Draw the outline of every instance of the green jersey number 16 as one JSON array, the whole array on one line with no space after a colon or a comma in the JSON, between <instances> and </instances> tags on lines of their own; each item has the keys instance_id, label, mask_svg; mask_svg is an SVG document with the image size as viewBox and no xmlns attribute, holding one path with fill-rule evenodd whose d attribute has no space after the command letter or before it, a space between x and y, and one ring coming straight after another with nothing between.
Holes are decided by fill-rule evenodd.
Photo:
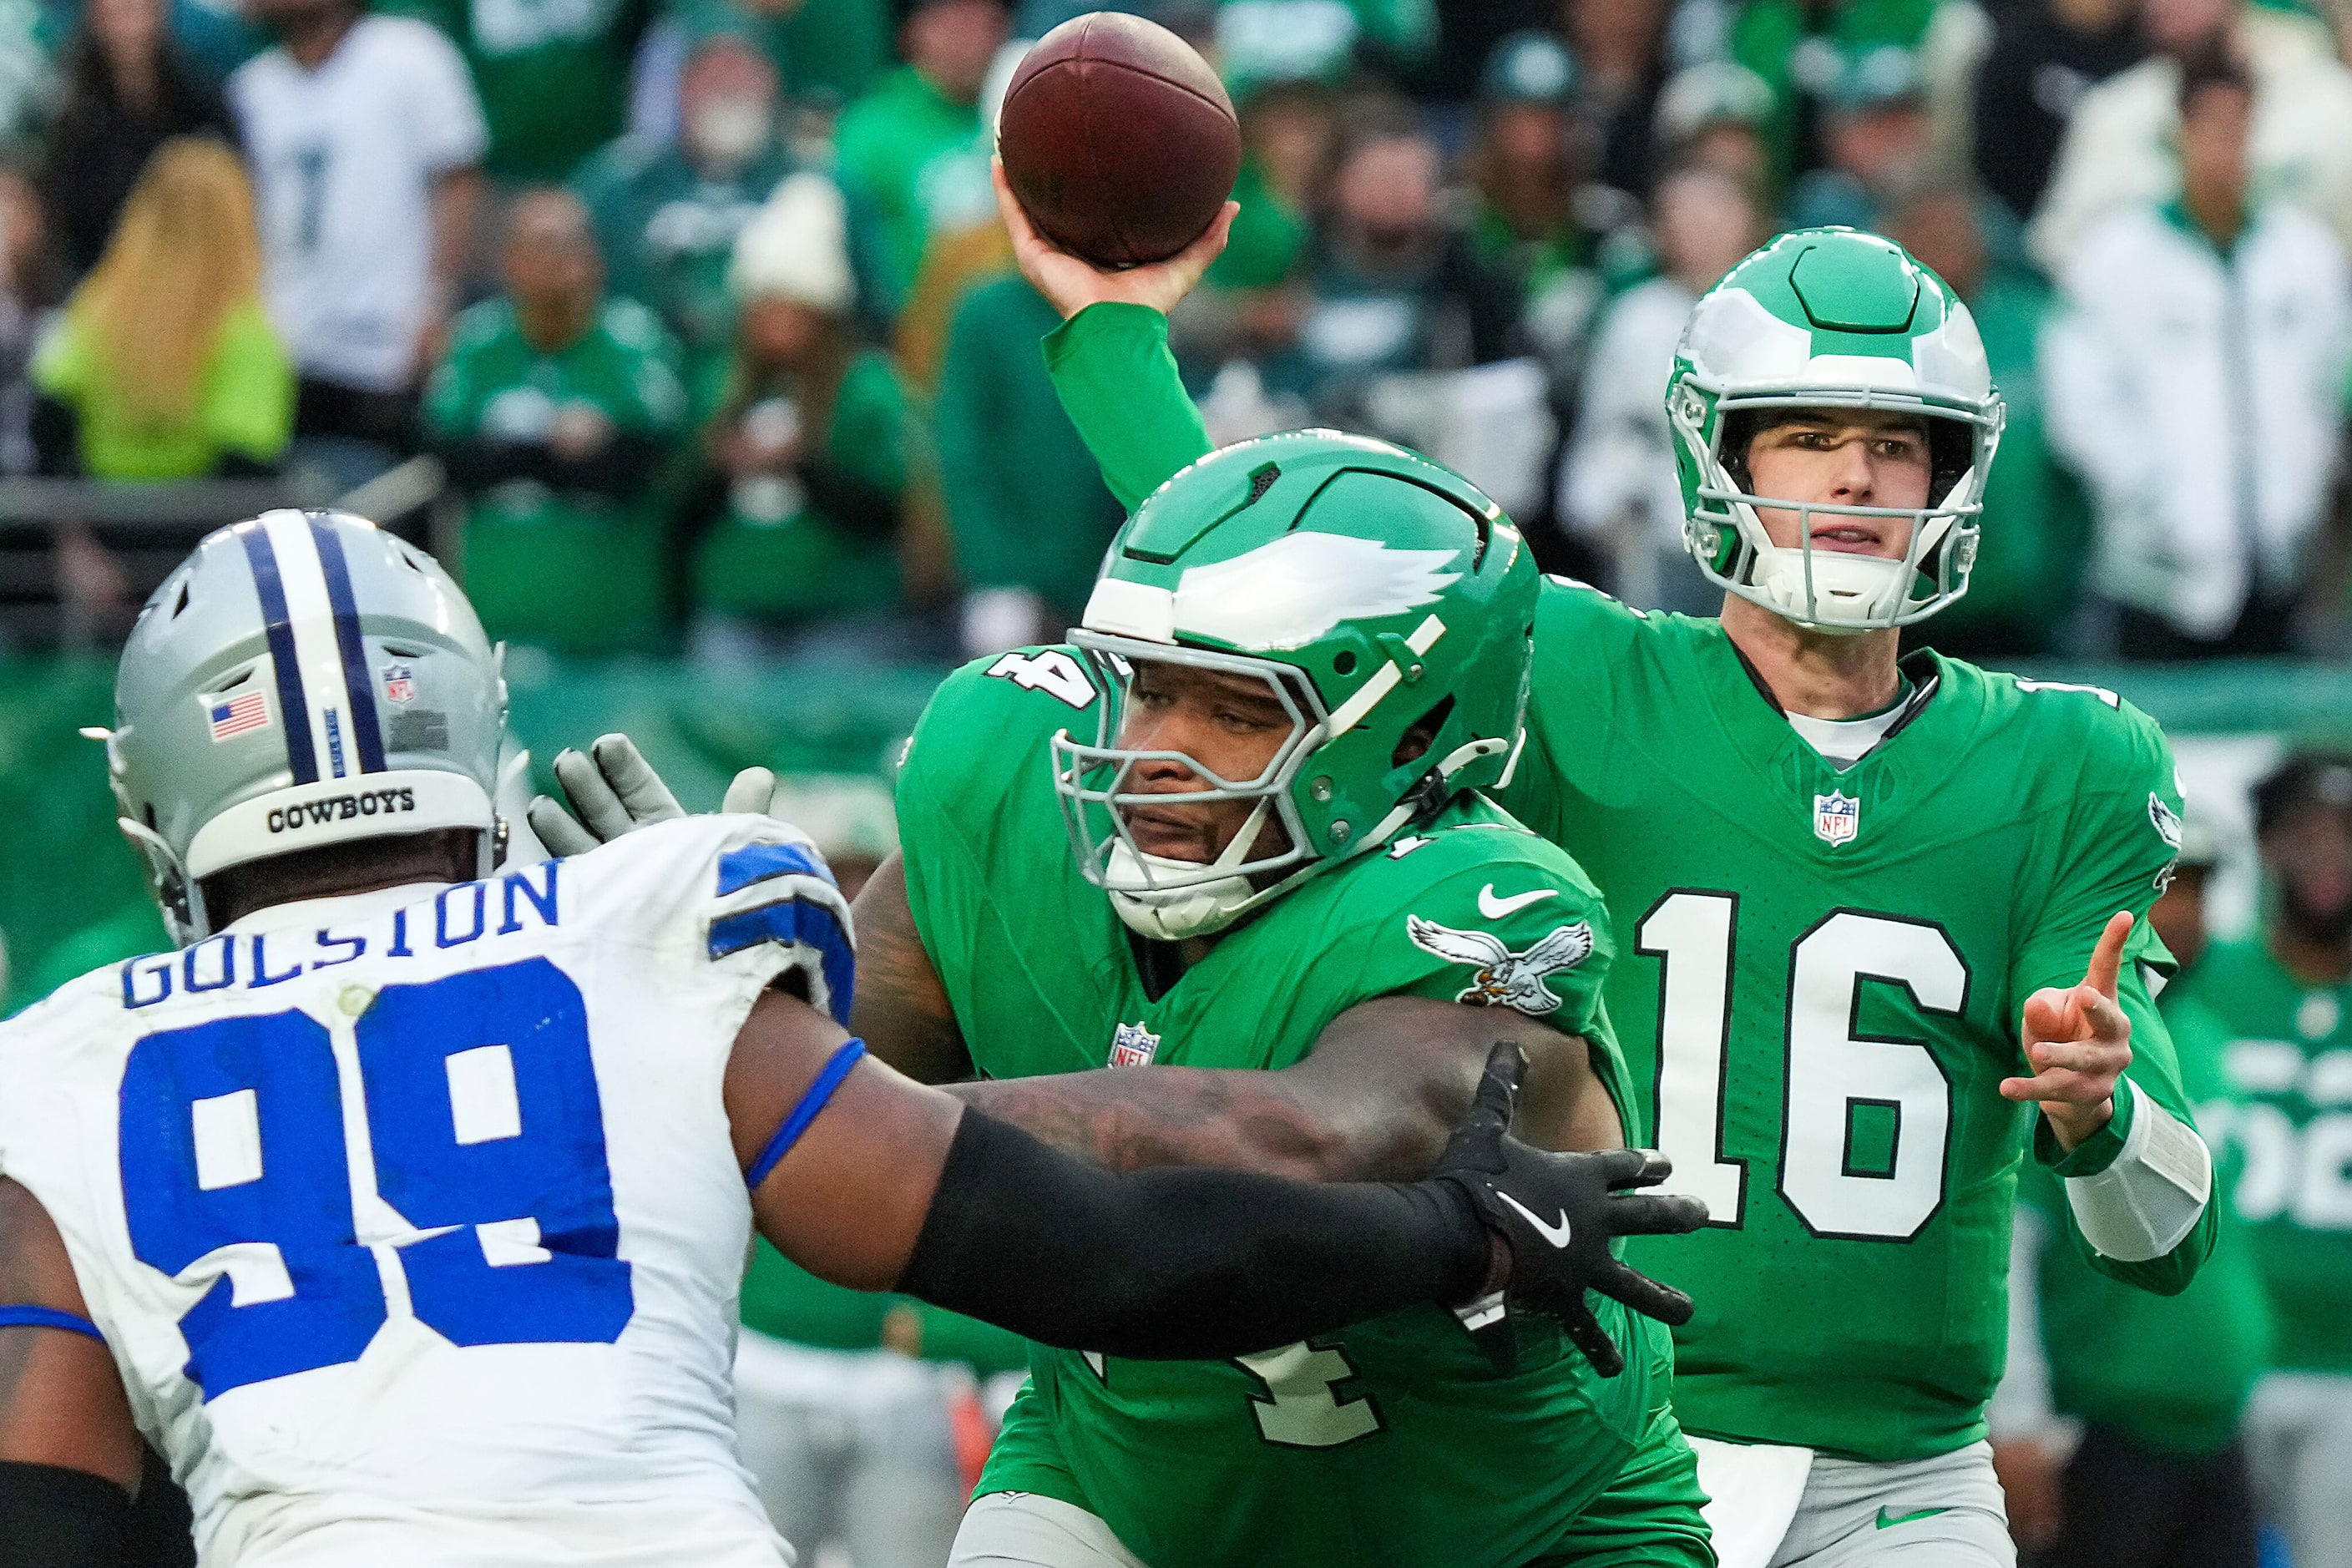
<instances>
[{"instance_id":1,"label":"green jersey number 16","mask_svg":"<svg viewBox=\"0 0 2352 1568\"><path fill-rule=\"evenodd\" d=\"M1864 980L1900 985L1922 1012L1955 1016L1964 1011L1969 979L1967 964L1941 926L1885 914L1840 910L1798 937L1790 953L1779 1191L1813 1235L1860 1239L1909 1240L1942 1205L1951 1111L1951 1082L1928 1046L1919 1040L1860 1034L1856 1022ZM1747 1162L1725 1157L1723 1147L1738 897L1732 892L1677 889L1659 900L1637 925L1637 952L1662 960L1654 1142L1674 1161L1675 1173L1661 1190L1695 1195L1706 1204L1714 1225L1738 1229L1745 1219Z\"/></svg>"}]
</instances>

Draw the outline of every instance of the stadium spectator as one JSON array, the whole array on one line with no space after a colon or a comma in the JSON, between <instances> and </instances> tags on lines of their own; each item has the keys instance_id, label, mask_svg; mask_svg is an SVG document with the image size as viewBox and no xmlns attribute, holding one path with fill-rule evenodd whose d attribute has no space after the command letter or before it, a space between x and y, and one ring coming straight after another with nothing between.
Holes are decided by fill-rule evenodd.
<instances>
[{"instance_id":1,"label":"stadium spectator","mask_svg":"<svg viewBox=\"0 0 2352 1568\"><path fill-rule=\"evenodd\" d=\"M295 429L307 458L352 482L385 467L412 438L415 388L440 356L473 243L487 130L461 57L435 28L413 18L364 15L361 0L252 0L253 14L282 41L234 73L227 91L256 174L269 313L300 374Z\"/></svg>"},{"instance_id":2,"label":"stadium spectator","mask_svg":"<svg viewBox=\"0 0 2352 1568\"><path fill-rule=\"evenodd\" d=\"M450 354L429 386L425 416L432 445L469 501L464 551L467 592L492 636L576 653L659 648L668 636L671 542L658 482L665 457L685 431L687 402L673 341L644 306L603 294L603 268L584 206L568 191L537 189L514 203L501 257L508 294L471 308L459 319Z\"/></svg>"},{"instance_id":3,"label":"stadium spectator","mask_svg":"<svg viewBox=\"0 0 2352 1568\"><path fill-rule=\"evenodd\" d=\"M1696 300L1762 238L1761 218L1745 185L1717 169L1693 166L1668 174L1654 195L1654 225L1663 271L1616 297L1599 322L1584 376L1584 398L1562 468L1558 509L1567 532L1605 561L1613 592L1637 606L1709 616L1720 608L1723 592L1706 580L1682 543L1685 510L1664 401L1682 330Z\"/></svg>"},{"instance_id":4,"label":"stadium spectator","mask_svg":"<svg viewBox=\"0 0 2352 1568\"><path fill-rule=\"evenodd\" d=\"M2236 0L2142 0L2139 22L2154 55L2083 94L2071 119L2029 238L2036 259L2053 277L2062 276L2098 220L2115 208L2162 202L2179 188L2173 148L2179 127L2183 62L2221 52L2238 58L2255 81L2255 106L2249 153L2257 187L2267 195L2293 200L2319 215L2352 245L2352 73L2336 59L2326 30L2310 16Z\"/></svg>"},{"instance_id":5,"label":"stadium spectator","mask_svg":"<svg viewBox=\"0 0 2352 1568\"><path fill-rule=\"evenodd\" d=\"M1786 192L1799 174L1824 163L1821 118L1837 89L1848 59L1886 44L1915 51L1925 44L1940 0L1744 0L1734 12L1729 38L1732 58L1765 80L1774 95L1775 110L1764 130L1771 153L1771 187Z\"/></svg>"},{"instance_id":6,"label":"stadium spectator","mask_svg":"<svg viewBox=\"0 0 2352 1568\"><path fill-rule=\"evenodd\" d=\"M966 596L961 616L963 648L969 657L1055 638L1076 622L1106 549L1124 515L1057 399L1036 344L1061 323L1059 314L1024 279L1012 273L973 288L957 311L933 407L940 476Z\"/></svg>"},{"instance_id":7,"label":"stadium spectator","mask_svg":"<svg viewBox=\"0 0 2352 1568\"><path fill-rule=\"evenodd\" d=\"M1311 296L1286 385L1304 395L1318 416L1345 423L1356 418L1370 377L1387 372L1454 369L1505 358L1514 351L1519 321L1519 290L1512 279L1481 263L1465 236L1447 223L1440 189L1441 153L1421 118L1401 102L1369 107L1349 131L1334 177L1331 204L1305 266L1304 280Z\"/></svg>"},{"instance_id":8,"label":"stadium spectator","mask_svg":"<svg viewBox=\"0 0 2352 1568\"><path fill-rule=\"evenodd\" d=\"M1921 187L1890 213L1885 231L1950 285L1969 308L1986 348L1989 368L2007 408L1998 455L1985 483L1979 543L1967 596L1919 628L1920 638L1950 655L1975 660L2062 651L2076 604L2090 531L2088 502L2080 484L2052 450L2038 364L2039 340L2053 303L2048 288L2028 267L1999 263L1990 232L2007 217L1969 180L1943 180Z\"/></svg>"},{"instance_id":9,"label":"stadium spectator","mask_svg":"<svg viewBox=\"0 0 2352 1568\"><path fill-rule=\"evenodd\" d=\"M502 184L562 181L593 151L621 133L626 121L632 59L649 16L650 0L575 0L560 5L524 0L396 0L389 8L431 21L457 43L470 69L489 132L485 171Z\"/></svg>"},{"instance_id":10,"label":"stadium spectator","mask_svg":"<svg viewBox=\"0 0 2352 1568\"><path fill-rule=\"evenodd\" d=\"M2021 221L2035 213L2049 180L2068 122L2087 90L2136 63L2146 49L2132 0L2029 0L1990 10L1991 36L1974 83L1972 164L1983 184Z\"/></svg>"},{"instance_id":11,"label":"stadium spectator","mask_svg":"<svg viewBox=\"0 0 2352 1568\"><path fill-rule=\"evenodd\" d=\"M681 81L682 130L674 142L637 133L620 139L595 155L573 182L590 209L615 292L651 307L685 347L691 383L729 351L734 322L726 274L737 237L777 184L796 167L778 132L776 76L772 66L741 33L719 17L692 44Z\"/></svg>"},{"instance_id":12,"label":"stadium spectator","mask_svg":"<svg viewBox=\"0 0 2352 1568\"><path fill-rule=\"evenodd\" d=\"M1603 184L1644 199L1658 171L1651 146L1656 103L1669 73L1665 54L1666 0L1561 0L1561 28L1582 78L1577 96L1583 142L1595 177Z\"/></svg>"},{"instance_id":13,"label":"stadium spectator","mask_svg":"<svg viewBox=\"0 0 2352 1568\"><path fill-rule=\"evenodd\" d=\"M1825 163L1802 174L1790 195L1785 227L1842 225L1875 231L1882 226L1885 208L1918 181L1929 162L1931 128L1917 55L1898 46L1884 43L1843 58L1820 122Z\"/></svg>"},{"instance_id":14,"label":"stadium spectator","mask_svg":"<svg viewBox=\"0 0 2352 1568\"><path fill-rule=\"evenodd\" d=\"M647 30L635 59L629 129L660 142L676 139L681 123L678 90L683 64L695 37L709 29L711 14L732 15L730 22L760 47L778 73L789 117L796 122L787 140L829 142L840 109L862 96L890 63L893 11L888 0L687 0Z\"/></svg>"},{"instance_id":15,"label":"stadium spectator","mask_svg":"<svg viewBox=\"0 0 2352 1568\"><path fill-rule=\"evenodd\" d=\"M1770 87L1753 71L1728 60L1703 62L1684 68L1669 79L1658 100L1653 143L1665 169L1696 163L1716 168L1744 183L1751 191L1771 195L1772 154L1764 131L1774 116L1774 98Z\"/></svg>"},{"instance_id":16,"label":"stadium spectator","mask_svg":"<svg viewBox=\"0 0 2352 1568\"><path fill-rule=\"evenodd\" d=\"M215 138L178 138L163 143L130 195L113 238L33 362L32 376L43 397L33 424L45 470L118 480L156 480L272 472L290 437L294 406L293 369L266 315L251 187L236 155Z\"/></svg>"},{"instance_id":17,"label":"stadium spectator","mask_svg":"<svg viewBox=\"0 0 2352 1568\"><path fill-rule=\"evenodd\" d=\"M173 136L208 132L231 139L235 133L226 103L216 89L189 66L165 31L165 0L87 0L79 28L67 54L65 97L44 139L39 184L56 244L71 276L77 280L96 265L132 186L156 149Z\"/></svg>"},{"instance_id":18,"label":"stadium spectator","mask_svg":"<svg viewBox=\"0 0 2352 1568\"><path fill-rule=\"evenodd\" d=\"M2215 1167L2223 1220L2214 1250L2186 1290L2168 1299L2126 1289L2091 1268L2063 1238L2061 1183L2036 1161L2023 1168L2012 1247L2010 1358L1988 1416L2012 1530L2032 1568L2252 1568L2258 1559L2254 1508L2240 1428L2250 1394L2269 1353L2270 1317L2248 1240L2228 1205L2243 1165L2221 1141ZM2235 1124L2242 1104L2226 1071L2229 1026L2176 982L2159 1003L2201 1131L2219 1140ZM2205 948L2204 889L2216 858L2211 835L2193 816L2186 824L2179 865L2148 919L2188 974Z\"/></svg>"},{"instance_id":19,"label":"stadium spectator","mask_svg":"<svg viewBox=\"0 0 2352 1568\"><path fill-rule=\"evenodd\" d=\"M2180 987L2223 1021L2230 1039L2229 1068L2247 1103L2229 1125L2245 1162L2234 1205L2270 1299L2278 1335L2269 1373L2256 1385L2245 1419L2248 1458L2263 1514L2283 1530L2294 1568L2342 1568L2352 1562L2352 1316L2344 1307L2352 1295L2352 1193L2347 1193L2344 1066L2352 1051L2352 755L2312 750L2293 754L2252 790L2258 850L2273 893L2262 928L2247 940L2214 944Z\"/></svg>"},{"instance_id":20,"label":"stadium spectator","mask_svg":"<svg viewBox=\"0 0 2352 1568\"><path fill-rule=\"evenodd\" d=\"M1473 247L1486 266L1519 282L1529 336L1548 358L1565 364L1576 356L1601 296L1601 283L1592 263L1599 238L1586 228L1578 201L1582 184L1572 111L1578 85L1574 62L1561 45L1549 35L1526 32L1503 40L1482 78L1475 133L1466 159L1475 205L1469 231Z\"/></svg>"},{"instance_id":21,"label":"stadium spectator","mask_svg":"<svg viewBox=\"0 0 2352 1568\"><path fill-rule=\"evenodd\" d=\"M919 431L888 358L857 340L843 192L827 177L807 172L790 176L738 238L729 278L739 305L736 355L706 389L705 451L712 470L696 511L710 521L693 554L694 650L708 665L746 668L793 654L907 656L920 645L910 621L901 614L902 552L916 548L907 521L928 476L918 446Z\"/></svg>"},{"instance_id":22,"label":"stadium spectator","mask_svg":"<svg viewBox=\"0 0 2352 1568\"><path fill-rule=\"evenodd\" d=\"M844 184L877 206L881 225L883 313L892 315L913 284L933 222L933 205L944 200L959 216L982 213L989 201L985 159L971 156L982 126L977 103L994 56L1007 36L1007 11L994 0L914 0L898 37L905 65L881 78L841 119L836 140ZM967 167L953 171L942 160L960 159Z\"/></svg>"},{"instance_id":23,"label":"stadium spectator","mask_svg":"<svg viewBox=\"0 0 2352 1568\"><path fill-rule=\"evenodd\" d=\"M2223 56L2203 56L2180 72L2179 197L2160 206L2147 202L2110 214L2088 234L2061 279L2065 305L2044 335L2042 359L2051 439L2091 487L2095 524L2091 585L2116 609L2116 646L2127 658L2174 658L2283 652L2336 463L2347 352L2352 352L2352 281L2342 246L2326 226L2297 205L2259 198L2247 168L2255 90L2246 70Z\"/></svg>"}]
</instances>

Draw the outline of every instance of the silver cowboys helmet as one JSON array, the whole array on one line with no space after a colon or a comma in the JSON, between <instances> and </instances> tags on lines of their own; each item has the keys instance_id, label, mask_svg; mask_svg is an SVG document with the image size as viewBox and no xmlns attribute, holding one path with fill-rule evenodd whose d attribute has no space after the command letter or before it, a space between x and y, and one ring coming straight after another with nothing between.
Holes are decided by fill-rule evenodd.
<instances>
[{"instance_id":1,"label":"silver cowboys helmet","mask_svg":"<svg viewBox=\"0 0 2352 1568\"><path fill-rule=\"evenodd\" d=\"M508 700L499 660L465 595L430 556L350 513L281 510L215 531L160 585L142 608L120 660L108 760L123 829L146 858L172 934L184 943L211 934L200 884L222 869L272 856L378 837L468 828L479 835L478 873L491 870L503 834L494 808Z\"/></svg>"},{"instance_id":2,"label":"silver cowboys helmet","mask_svg":"<svg viewBox=\"0 0 2352 1568\"><path fill-rule=\"evenodd\" d=\"M1940 279L1892 241L1848 227L1792 230L1748 256L1697 302L1684 331L1665 401L1685 510L1685 544L1712 582L1799 624L1836 633L1905 626L1933 615L1965 594L1976 555L1983 490L2002 427L2005 408L1990 378L1985 349L1969 310ZM1748 439L1774 412L1822 408L1890 410L1918 416L1927 427L1932 479L1926 505L1915 509L1808 502L1756 494L1745 463ZM1813 520L1821 514L1905 519L1911 526L1906 554L1886 558L1811 548ZM1759 506L1799 514L1799 544L1776 547L1757 513Z\"/></svg>"}]
</instances>

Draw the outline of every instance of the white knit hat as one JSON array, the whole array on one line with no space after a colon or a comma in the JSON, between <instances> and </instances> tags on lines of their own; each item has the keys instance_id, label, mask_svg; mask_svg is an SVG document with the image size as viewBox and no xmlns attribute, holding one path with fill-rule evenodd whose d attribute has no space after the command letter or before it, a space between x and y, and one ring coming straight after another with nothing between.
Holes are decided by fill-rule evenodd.
<instances>
[{"instance_id":1,"label":"white knit hat","mask_svg":"<svg viewBox=\"0 0 2352 1568\"><path fill-rule=\"evenodd\" d=\"M739 300L766 298L788 300L835 314L847 311L855 301L855 286L846 252L846 202L835 183L822 174L803 171L781 181L737 237L729 275L730 288Z\"/></svg>"}]
</instances>

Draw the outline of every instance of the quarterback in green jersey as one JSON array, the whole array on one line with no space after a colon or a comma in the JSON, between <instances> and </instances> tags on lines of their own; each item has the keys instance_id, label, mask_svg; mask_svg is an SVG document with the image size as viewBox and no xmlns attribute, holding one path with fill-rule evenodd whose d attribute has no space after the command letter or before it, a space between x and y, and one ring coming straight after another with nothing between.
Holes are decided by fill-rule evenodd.
<instances>
[{"instance_id":1,"label":"quarterback in green jersey","mask_svg":"<svg viewBox=\"0 0 2352 1568\"><path fill-rule=\"evenodd\" d=\"M1698 1315L1677 1334L1676 1405L1699 1450L1718 1551L1727 1563L1981 1565L2013 1562L1981 1419L2002 1360L2011 1202L2020 1159L2035 1157L2064 1181L2067 1227L2096 1268L2149 1289L2179 1289L2211 1246L2210 1156L2195 1130L2147 984L2170 961L2141 924L2178 847L2179 799L2168 751L2153 723L2107 693L1997 676L1930 653L1899 659L1898 631L1965 593L2001 409L1968 312L1937 278L1888 241L1846 229L1786 234L1737 267L1694 310L1669 394L1696 557L1727 594L1720 620L1638 614L1577 583L1549 583L1538 612L1528 742L1500 798L1577 858L1603 892L1621 945L1602 994L1627 1051L1646 1132L1675 1157L1675 1187L1709 1204L1706 1231L1633 1249L1661 1278L1706 1285ZM1066 405L1121 499L1132 501L1207 446L1165 351L1164 313L1189 282L1176 267L1106 274L1044 245L1006 201L1023 270L1070 319L1045 344Z\"/></svg>"}]
</instances>

